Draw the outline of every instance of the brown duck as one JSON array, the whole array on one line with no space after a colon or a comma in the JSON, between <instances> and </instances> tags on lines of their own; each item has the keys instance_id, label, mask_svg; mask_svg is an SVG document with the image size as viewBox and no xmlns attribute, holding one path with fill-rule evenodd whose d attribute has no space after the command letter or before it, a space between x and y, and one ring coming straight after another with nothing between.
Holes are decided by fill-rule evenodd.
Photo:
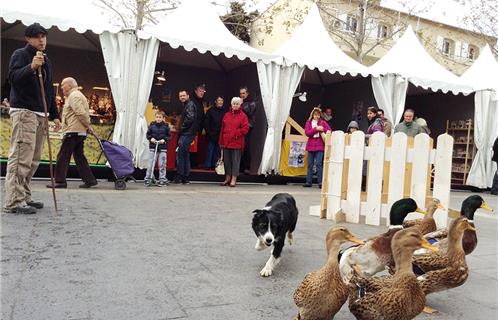
<instances>
[{"instance_id":1,"label":"brown duck","mask_svg":"<svg viewBox=\"0 0 498 320\"><path fill-rule=\"evenodd\" d=\"M423 291L426 295L432 293L460 286L465 283L468 277L468 269L465 254L463 247L462 239L466 230L475 231L475 228L471 225L466 217L461 216L453 221L449 228L448 235L448 247L446 252L431 253L426 255L413 256L413 263L416 267L417 278Z\"/></svg>"},{"instance_id":2,"label":"brown duck","mask_svg":"<svg viewBox=\"0 0 498 320\"><path fill-rule=\"evenodd\" d=\"M481 196L477 195L473 195L466 198L462 203L460 214L468 219L470 224L475 228L474 223L474 215L477 209L481 208L491 212L494 210L488 206ZM448 246L448 228L443 228L425 235L423 236L430 241L434 246L439 247L442 251L446 251ZM477 246L477 236L475 230L465 230L462 240L463 249L468 256ZM427 254L427 250L417 250L416 255L421 254Z\"/></svg>"},{"instance_id":3,"label":"brown duck","mask_svg":"<svg viewBox=\"0 0 498 320\"><path fill-rule=\"evenodd\" d=\"M417 212L426 213L418 208L415 200L409 198L397 200L392 206L390 212L390 222L389 231L371 238L366 241L364 245L357 246L346 249L339 258L340 262L340 268L343 279L347 279L352 270L351 266L358 265L364 275L371 276L386 269L386 266L394 264L391 248L392 237L402 228L403 221L410 212Z\"/></svg>"},{"instance_id":4,"label":"brown duck","mask_svg":"<svg viewBox=\"0 0 498 320\"><path fill-rule=\"evenodd\" d=\"M412 259L413 251L420 247L424 247L434 251L438 249L429 244L422 236L420 232L414 228L410 228L398 231L393 237L392 242L392 250L396 266L396 271L394 275L383 278L374 277L370 278L354 273L349 285L350 290L349 303L349 309L358 320L405 320L412 319L423 311L425 303L425 296L420 286L412 269Z\"/></svg>"},{"instance_id":5,"label":"brown duck","mask_svg":"<svg viewBox=\"0 0 498 320\"><path fill-rule=\"evenodd\" d=\"M436 223L434 219L434 214L437 209L445 210L444 206L440 202L437 198L432 198L427 208L427 212L423 218L421 219L408 220L403 222L403 228L415 227L424 235L428 233L436 231L437 229Z\"/></svg>"},{"instance_id":6,"label":"brown duck","mask_svg":"<svg viewBox=\"0 0 498 320\"><path fill-rule=\"evenodd\" d=\"M302 282L295 291L293 296L295 304L299 309L298 316L294 319L313 320L327 320L332 319L346 301L349 292L340 275L337 257L341 244L349 241L352 242L362 244L363 242L352 235L349 230L342 226L331 229L327 234L326 241L328 256L327 261L321 269L307 274Z\"/></svg>"}]
</instances>

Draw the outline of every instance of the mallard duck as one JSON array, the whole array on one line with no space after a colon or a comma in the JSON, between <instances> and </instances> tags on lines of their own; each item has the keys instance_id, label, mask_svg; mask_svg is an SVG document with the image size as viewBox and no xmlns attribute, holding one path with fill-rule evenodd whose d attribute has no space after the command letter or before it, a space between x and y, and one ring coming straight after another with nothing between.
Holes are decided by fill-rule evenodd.
<instances>
[{"instance_id":1,"label":"mallard duck","mask_svg":"<svg viewBox=\"0 0 498 320\"><path fill-rule=\"evenodd\" d=\"M295 304L299 309L298 316L294 319L303 319L307 320L312 319L318 320L323 319L331 319L341 308L346 301L349 292L347 287L340 276L338 262L336 258L341 244L349 241L355 243L362 244L363 242L353 236L347 228L341 226L333 228L327 233L326 242L328 257L324 266L318 270L307 274L302 282L295 291L293 296Z\"/></svg>"},{"instance_id":2,"label":"mallard duck","mask_svg":"<svg viewBox=\"0 0 498 320\"><path fill-rule=\"evenodd\" d=\"M462 203L460 214L468 219L470 224L475 228L474 223L474 215L476 210L480 208L491 212L494 210L488 206L481 196L477 195L473 195L466 198ZM448 233L448 228L443 228L423 236L436 246L438 247L443 251L447 251L448 243L447 237ZM475 230L465 230L462 240L462 244L466 255L471 253L477 247L477 236ZM416 255L423 254L428 254L427 250L417 250Z\"/></svg>"},{"instance_id":3,"label":"mallard duck","mask_svg":"<svg viewBox=\"0 0 498 320\"><path fill-rule=\"evenodd\" d=\"M449 227L448 236L448 247L446 252L432 253L425 255L413 256L413 264L417 267L415 271L419 276L417 278L423 291L426 295L435 292L457 287L463 284L466 280L468 276L468 269L466 261L465 254L462 243L464 232L468 230L475 231L475 228L471 225L466 217L462 216L453 221Z\"/></svg>"},{"instance_id":4,"label":"mallard duck","mask_svg":"<svg viewBox=\"0 0 498 320\"><path fill-rule=\"evenodd\" d=\"M432 198L427 208L427 212L423 218L421 219L408 220L403 222L403 228L415 227L424 235L431 232L436 231L437 227L434 218L434 214L437 209L445 210L444 206L440 202L437 198Z\"/></svg>"},{"instance_id":5,"label":"mallard duck","mask_svg":"<svg viewBox=\"0 0 498 320\"><path fill-rule=\"evenodd\" d=\"M396 273L392 276L381 278L375 277L369 278L354 272L349 285L350 290L349 301L349 309L357 319L364 320L405 320L412 319L424 310L425 302L425 296L423 291L420 286L412 269L412 261L413 251L421 247L427 248L431 250L439 250L430 245L427 240L423 239L422 234L416 228L409 228L398 232L393 237L391 247L396 267Z\"/></svg>"},{"instance_id":6,"label":"mallard duck","mask_svg":"<svg viewBox=\"0 0 498 320\"><path fill-rule=\"evenodd\" d=\"M418 208L415 200L409 198L396 201L392 206L390 213L390 222L389 231L369 239L364 244L346 249L340 256L340 268L342 277L347 280L348 276L352 270L352 265L358 265L364 274L370 276L375 274L385 269L386 265L393 264L391 246L391 241L394 234L403 228L403 221L410 212L417 212L426 213Z\"/></svg>"}]
</instances>

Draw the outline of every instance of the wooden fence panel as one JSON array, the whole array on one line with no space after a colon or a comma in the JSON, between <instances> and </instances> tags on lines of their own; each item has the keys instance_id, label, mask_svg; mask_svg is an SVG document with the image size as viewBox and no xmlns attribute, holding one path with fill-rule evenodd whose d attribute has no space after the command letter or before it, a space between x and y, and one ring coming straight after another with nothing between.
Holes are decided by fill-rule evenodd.
<instances>
[{"instance_id":1,"label":"wooden fence panel","mask_svg":"<svg viewBox=\"0 0 498 320\"><path fill-rule=\"evenodd\" d=\"M347 195L344 209L347 222L359 223L360 215L361 189L364 153L365 141L365 134L361 131L357 131L351 134L349 150L349 163L347 183Z\"/></svg>"},{"instance_id":2,"label":"wooden fence panel","mask_svg":"<svg viewBox=\"0 0 498 320\"><path fill-rule=\"evenodd\" d=\"M376 132L371 136L369 146L370 159L369 162L367 193L366 213L366 218L365 220L366 224L376 225L380 225L381 212L382 182L384 163L385 145L386 135L380 132Z\"/></svg>"},{"instance_id":3,"label":"wooden fence panel","mask_svg":"<svg viewBox=\"0 0 498 320\"><path fill-rule=\"evenodd\" d=\"M411 180L411 190L410 197L414 199L420 208L425 208L427 189L427 179L430 155L430 137L426 134L419 134L414 138L413 158L413 162Z\"/></svg>"},{"instance_id":4,"label":"wooden fence panel","mask_svg":"<svg viewBox=\"0 0 498 320\"><path fill-rule=\"evenodd\" d=\"M443 134L438 137L437 142L436 154L434 163L435 171L433 191L433 196L441 201L441 203L447 210L449 207L451 180L452 155L453 149L453 137L447 134ZM440 209L437 209L434 218L439 229L447 226L447 213Z\"/></svg>"},{"instance_id":5,"label":"wooden fence panel","mask_svg":"<svg viewBox=\"0 0 498 320\"><path fill-rule=\"evenodd\" d=\"M329 168L327 180L328 187L327 202L327 219L331 219L335 221L336 215L341 209L342 176L343 172L343 166L345 147L345 139L344 132L340 131L333 131L331 138L331 151L329 163L326 164Z\"/></svg>"},{"instance_id":6,"label":"wooden fence panel","mask_svg":"<svg viewBox=\"0 0 498 320\"><path fill-rule=\"evenodd\" d=\"M327 195L329 191L329 185L327 182L327 178L329 175L329 168L328 164L330 161L331 148L326 146L330 146L331 142L331 132L326 134L325 145L326 147L324 153L324 159L323 174L322 181L317 183L322 183L321 199L320 208L320 218L326 218L327 199Z\"/></svg>"},{"instance_id":7,"label":"wooden fence panel","mask_svg":"<svg viewBox=\"0 0 498 320\"><path fill-rule=\"evenodd\" d=\"M405 168L407 156L407 151L408 143L406 134L400 132L393 134L390 156L391 156L390 163L388 191L387 210L389 212L393 203L403 197L403 193L405 174ZM386 222L389 226L389 215L388 213Z\"/></svg>"}]
</instances>

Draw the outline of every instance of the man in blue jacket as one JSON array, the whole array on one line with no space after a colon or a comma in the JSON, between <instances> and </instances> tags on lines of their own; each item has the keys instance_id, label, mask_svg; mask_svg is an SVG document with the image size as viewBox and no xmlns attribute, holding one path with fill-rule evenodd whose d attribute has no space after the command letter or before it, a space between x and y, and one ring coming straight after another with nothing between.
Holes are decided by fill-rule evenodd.
<instances>
[{"instance_id":1,"label":"man in blue jacket","mask_svg":"<svg viewBox=\"0 0 498 320\"><path fill-rule=\"evenodd\" d=\"M12 122L12 132L5 186L6 192L4 202L4 211L10 213L31 214L36 213L36 209L43 209L43 203L34 201L31 196L30 182L38 167L47 130L44 115L44 109L38 76L38 71L42 74L49 115L49 119L54 121L56 132L60 129L61 125L58 111L56 107L52 83L52 70L50 61L44 53L47 42L47 30L40 25L36 23L27 27L25 31L26 46L15 51L11 57L9 65L9 81L11 85L10 98L10 114Z\"/></svg>"}]
</instances>

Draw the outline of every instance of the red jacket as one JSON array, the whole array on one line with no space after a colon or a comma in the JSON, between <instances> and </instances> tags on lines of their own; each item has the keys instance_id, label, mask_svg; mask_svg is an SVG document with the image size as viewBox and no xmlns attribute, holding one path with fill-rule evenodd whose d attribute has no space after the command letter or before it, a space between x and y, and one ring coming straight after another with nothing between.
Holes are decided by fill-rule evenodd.
<instances>
[{"instance_id":1,"label":"red jacket","mask_svg":"<svg viewBox=\"0 0 498 320\"><path fill-rule=\"evenodd\" d=\"M244 136L248 133L249 129L249 124L248 119L245 113L239 108L238 110L231 110L225 114L223 118L220 132L219 143L221 148L234 149L244 149Z\"/></svg>"}]
</instances>

